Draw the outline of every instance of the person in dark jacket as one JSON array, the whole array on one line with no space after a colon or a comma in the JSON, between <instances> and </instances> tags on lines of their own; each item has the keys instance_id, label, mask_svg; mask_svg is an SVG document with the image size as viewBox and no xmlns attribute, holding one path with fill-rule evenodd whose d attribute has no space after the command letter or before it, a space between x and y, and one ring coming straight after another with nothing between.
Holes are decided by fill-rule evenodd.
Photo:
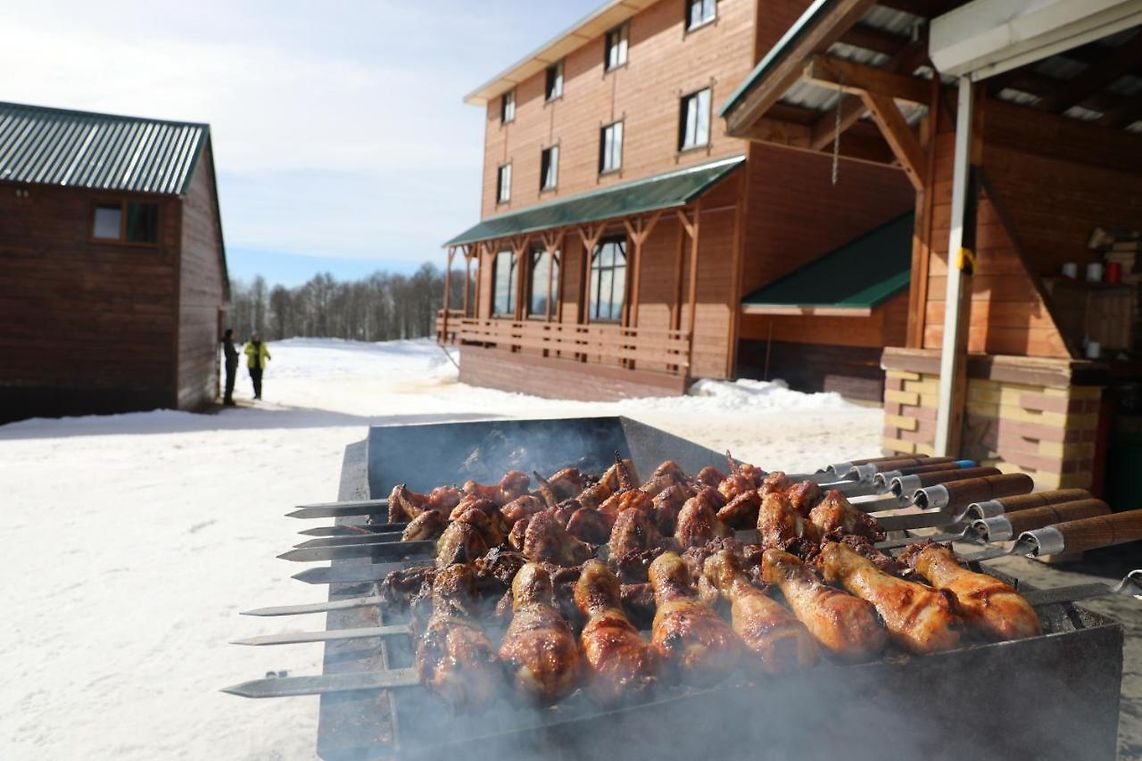
<instances>
[{"instance_id":1,"label":"person in dark jacket","mask_svg":"<svg viewBox=\"0 0 1142 761\"><path fill-rule=\"evenodd\" d=\"M262 341L259 334L254 333L245 347L245 351L249 373L254 387L255 399L261 399L262 393L262 377L267 361L272 358L266 346Z\"/></svg>"},{"instance_id":2,"label":"person in dark jacket","mask_svg":"<svg viewBox=\"0 0 1142 761\"><path fill-rule=\"evenodd\" d=\"M227 328L221 341L224 354L225 380L224 399L222 403L226 406L234 406L233 393L239 361L239 354L233 343L233 329Z\"/></svg>"}]
</instances>

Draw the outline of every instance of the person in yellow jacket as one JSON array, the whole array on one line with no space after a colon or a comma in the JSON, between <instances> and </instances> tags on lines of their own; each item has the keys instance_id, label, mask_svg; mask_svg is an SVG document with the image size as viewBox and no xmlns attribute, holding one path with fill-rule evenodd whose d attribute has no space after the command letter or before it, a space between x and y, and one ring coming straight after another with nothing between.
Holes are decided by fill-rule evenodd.
<instances>
[{"instance_id":1,"label":"person in yellow jacket","mask_svg":"<svg viewBox=\"0 0 1142 761\"><path fill-rule=\"evenodd\" d=\"M267 347L258 333L254 333L244 349L247 360L248 369L253 385L256 399L262 399L262 382L263 372L268 361L272 358Z\"/></svg>"}]
</instances>

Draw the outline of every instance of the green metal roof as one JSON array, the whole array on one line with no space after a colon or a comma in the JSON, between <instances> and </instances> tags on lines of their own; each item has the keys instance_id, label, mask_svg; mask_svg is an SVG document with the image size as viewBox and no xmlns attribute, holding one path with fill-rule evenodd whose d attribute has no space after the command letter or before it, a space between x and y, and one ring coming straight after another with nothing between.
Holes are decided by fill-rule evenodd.
<instances>
[{"instance_id":1,"label":"green metal roof","mask_svg":"<svg viewBox=\"0 0 1142 761\"><path fill-rule=\"evenodd\" d=\"M445 246L459 245L577 224L581 224L654 211L685 206L745 163L745 156L733 157L622 183L488 218L446 242Z\"/></svg>"},{"instance_id":2,"label":"green metal roof","mask_svg":"<svg viewBox=\"0 0 1142 761\"><path fill-rule=\"evenodd\" d=\"M773 66L785 56L790 46L797 40L814 27L825 11L835 4L836 0L815 0L768 52L738 87L732 92L723 105L719 108L718 115L724 118L766 74Z\"/></svg>"},{"instance_id":3,"label":"green metal roof","mask_svg":"<svg viewBox=\"0 0 1142 761\"><path fill-rule=\"evenodd\" d=\"M910 212L881 226L809 263L789 274L749 294L742 299L743 307L756 306L795 307L872 308L907 288L910 281L914 213Z\"/></svg>"},{"instance_id":4,"label":"green metal roof","mask_svg":"<svg viewBox=\"0 0 1142 761\"><path fill-rule=\"evenodd\" d=\"M196 162L209 136L209 125L176 122L67 110L0 102L0 181L56 185L106 190L179 195L187 192Z\"/></svg>"}]
</instances>

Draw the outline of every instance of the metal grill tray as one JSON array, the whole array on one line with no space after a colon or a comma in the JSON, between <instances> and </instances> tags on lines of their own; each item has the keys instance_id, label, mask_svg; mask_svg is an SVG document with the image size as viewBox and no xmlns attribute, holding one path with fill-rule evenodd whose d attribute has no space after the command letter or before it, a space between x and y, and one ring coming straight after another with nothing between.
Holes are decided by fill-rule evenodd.
<instances>
[{"instance_id":1,"label":"metal grill tray","mask_svg":"<svg viewBox=\"0 0 1142 761\"><path fill-rule=\"evenodd\" d=\"M828 663L810 671L754 685L733 680L711 689L665 688L649 702L614 711L601 711L579 693L547 710L522 709L502 701L479 716L454 711L420 688L325 694L321 701L317 754L328 761L398 758L444 758L454 754L485 759L579 759L617 757L689 760L732 754L743 759L957 759L1115 759L1124 630L1115 623L1069 604L1040 609L1046 635L1028 640L981 645L925 657L900 656L854 667ZM643 476L669 456L689 472L725 462L723 455L625 418L595 418L583 420L522 421L372 428L367 440L346 447L339 500L386 497L398 473L416 490L469 478L493 482L507 468L554 470L593 452L604 468L616 449L633 459ZM324 664L325 674L404 668L413 662L409 640L400 637L327 643ZM403 614L374 607L328 612L327 629L340 629L404 622ZM495 455L547 448L552 460L502 466L463 453L465 447L489 453L498 441L505 444ZM371 593L371 584L333 584L330 599ZM567 447L546 447L554 428ZM370 563L364 558L334 561L334 566ZM438 467L465 467L450 475Z\"/></svg>"}]
</instances>

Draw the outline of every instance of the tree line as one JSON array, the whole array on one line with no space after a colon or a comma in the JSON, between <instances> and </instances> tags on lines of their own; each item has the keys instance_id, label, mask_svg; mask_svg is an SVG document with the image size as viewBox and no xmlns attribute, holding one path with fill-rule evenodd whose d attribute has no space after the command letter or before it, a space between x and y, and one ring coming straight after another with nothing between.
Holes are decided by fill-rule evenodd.
<instances>
[{"instance_id":1,"label":"tree line","mask_svg":"<svg viewBox=\"0 0 1142 761\"><path fill-rule=\"evenodd\" d=\"M426 262L411 276L378 272L356 281L340 281L328 273L318 274L302 285L291 288L280 285L270 286L260 274L251 281L231 280L231 296L228 323L242 339L256 331L269 341L295 337L324 337L368 341L381 341L434 336L436 314L443 305L444 278L440 268ZM462 301L464 272L454 270L452 274L450 304L456 309Z\"/></svg>"}]
</instances>

